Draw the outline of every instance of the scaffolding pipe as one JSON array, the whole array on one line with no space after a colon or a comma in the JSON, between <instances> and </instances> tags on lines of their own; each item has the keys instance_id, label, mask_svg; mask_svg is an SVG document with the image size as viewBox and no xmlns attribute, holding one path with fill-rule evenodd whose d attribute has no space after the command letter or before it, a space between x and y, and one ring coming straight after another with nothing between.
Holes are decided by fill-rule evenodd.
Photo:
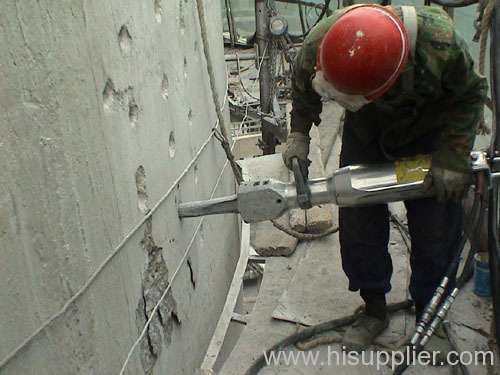
<instances>
[{"instance_id":1,"label":"scaffolding pipe","mask_svg":"<svg viewBox=\"0 0 500 375\"><path fill-rule=\"evenodd\" d=\"M232 55L227 55L225 56L225 60L226 62L243 61L255 60L255 54L230 54Z\"/></svg>"},{"instance_id":2,"label":"scaffolding pipe","mask_svg":"<svg viewBox=\"0 0 500 375\"><path fill-rule=\"evenodd\" d=\"M270 45L269 20L269 13L267 7L267 0L255 0L256 37L258 57L261 62L261 66L260 70L259 79L261 113L261 118L262 124L265 115L271 113L271 87L272 81L269 56ZM264 155L275 153L275 146L276 144L274 135L262 125L262 149Z\"/></svg>"},{"instance_id":3,"label":"scaffolding pipe","mask_svg":"<svg viewBox=\"0 0 500 375\"><path fill-rule=\"evenodd\" d=\"M225 0L226 13L228 25L228 27L230 35L230 44L231 48L234 48L236 39L235 31L234 26L234 20L231 8L231 5L230 0Z\"/></svg>"}]
</instances>

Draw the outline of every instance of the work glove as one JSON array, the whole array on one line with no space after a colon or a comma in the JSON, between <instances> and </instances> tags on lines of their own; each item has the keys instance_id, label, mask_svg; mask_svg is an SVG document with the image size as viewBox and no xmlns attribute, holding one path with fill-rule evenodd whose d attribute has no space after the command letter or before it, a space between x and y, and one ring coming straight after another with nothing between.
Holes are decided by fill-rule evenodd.
<instances>
[{"instance_id":1,"label":"work glove","mask_svg":"<svg viewBox=\"0 0 500 375\"><path fill-rule=\"evenodd\" d=\"M468 189L472 182L472 175L469 173L460 172L451 170L437 166L431 166L430 170L424 181L424 192L429 190L434 185L437 195L437 201L442 202L452 199L456 201L462 199L466 196Z\"/></svg>"},{"instance_id":2,"label":"work glove","mask_svg":"<svg viewBox=\"0 0 500 375\"><path fill-rule=\"evenodd\" d=\"M311 162L308 158L309 149L310 137L298 132L294 132L289 135L286 143L284 152L282 154L285 165L291 170L293 170L292 161L293 157L297 157L299 161L300 168L303 176L307 177L308 173L308 168Z\"/></svg>"}]
</instances>

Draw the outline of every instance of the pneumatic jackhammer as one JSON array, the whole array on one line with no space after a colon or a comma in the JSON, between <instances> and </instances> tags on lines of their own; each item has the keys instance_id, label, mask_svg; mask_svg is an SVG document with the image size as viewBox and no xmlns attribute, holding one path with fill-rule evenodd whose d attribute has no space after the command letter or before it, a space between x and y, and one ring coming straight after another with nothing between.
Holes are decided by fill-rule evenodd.
<instances>
[{"instance_id":1,"label":"pneumatic jackhammer","mask_svg":"<svg viewBox=\"0 0 500 375\"><path fill-rule=\"evenodd\" d=\"M295 182L283 182L270 179L247 181L242 182L237 194L225 197L202 201L179 204L178 213L180 218L227 213L239 213L245 222L254 222L277 219L290 209L298 207L306 209L316 205L331 203L340 206L361 206L414 199L435 195L433 190L424 191L423 182L430 168L431 159L430 155L419 155L402 159L389 163L351 165L339 169L327 178L307 179L301 174L297 158L293 160L293 167ZM471 152L472 171L489 170L485 152Z\"/></svg>"}]
</instances>

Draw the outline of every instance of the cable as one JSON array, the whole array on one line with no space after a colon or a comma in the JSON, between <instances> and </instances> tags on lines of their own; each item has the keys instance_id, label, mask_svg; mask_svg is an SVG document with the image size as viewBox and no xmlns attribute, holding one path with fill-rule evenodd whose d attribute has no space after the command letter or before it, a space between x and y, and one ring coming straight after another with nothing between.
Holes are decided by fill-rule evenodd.
<instances>
[{"instance_id":1,"label":"cable","mask_svg":"<svg viewBox=\"0 0 500 375\"><path fill-rule=\"evenodd\" d=\"M132 346L128 353L125 361L118 375L123 375L126 367L129 362L134 351L137 346L140 342L144 336L159 307L170 290L175 279L178 273L182 266L185 262L188 256L195 239L199 231L204 220L204 216L202 216L188 245L181 260L174 273L168 285L157 303L151 313L150 316L146 322L144 327L139 336ZM217 179L214 187L211 194L210 198L213 198L222 176L229 162L227 159Z\"/></svg>"},{"instance_id":2,"label":"cable","mask_svg":"<svg viewBox=\"0 0 500 375\"><path fill-rule=\"evenodd\" d=\"M331 0L325 0L325 2L322 10L320 15L312 27L304 33L299 35L289 34L289 35L292 40L296 40L301 39L306 37L310 31L312 29L322 20L329 8L329 5Z\"/></svg>"},{"instance_id":3,"label":"cable","mask_svg":"<svg viewBox=\"0 0 500 375\"><path fill-rule=\"evenodd\" d=\"M492 330L496 339L496 344L499 351L500 349L500 241L498 233L499 227L499 196L499 183L497 179L493 179L490 183L489 199L488 226L489 230L488 239L488 248L490 264L491 287L492 291L493 311L494 316ZM490 28L491 33L490 50L490 66L491 74L490 79L491 95L493 111L493 117L496 124L491 138L491 150L490 155L493 159L498 157L500 149L500 130L498 127L500 124L500 22L500 7L497 1L497 6L493 13ZM491 167L493 173L499 172L498 163L492 162Z\"/></svg>"},{"instance_id":4,"label":"cable","mask_svg":"<svg viewBox=\"0 0 500 375\"><path fill-rule=\"evenodd\" d=\"M258 101L260 100L260 99L254 96L248 91L243 83L241 76L240 63L239 57L240 56L236 55L236 60L238 76L240 84L244 91L252 98Z\"/></svg>"},{"instance_id":5,"label":"cable","mask_svg":"<svg viewBox=\"0 0 500 375\"><path fill-rule=\"evenodd\" d=\"M306 25L308 30L312 29L311 28L309 24L309 20L310 12L312 9L313 8L306 8L305 13L305 19Z\"/></svg>"},{"instance_id":6,"label":"cable","mask_svg":"<svg viewBox=\"0 0 500 375\"><path fill-rule=\"evenodd\" d=\"M401 375L413 362L415 356L422 351L427 341L434 332L435 328L444 318L460 289L456 287L447 295L447 288L457 270L459 261L466 242L472 229L472 220L465 230L452 260L448 266L444 276L430 300L427 304L418 322L414 332L410 340L410 344L413 348L414 356L406 359L403 363L397 366L392 375ZM470 218L472 219L476 217L480 194L476 194Z\"/></svg>"},{"instance_id":7,"label":"cable","mask_svg":"<svg viewBox=\"0 0 500 375\"><path fill-rule=\"evenodd\" d=\"M302 33L304 34L306 33L306 29L304 20L304 16L301 4L299 2L298 4L299 16L301 27Z\"/></svg>"},{"instance_id":8,"label":"cable","mask_svg":"<svg viewBox=\"0 0 500 375\"><path fill-rule=\"evenodd\" d=\"M474 256L477 251L477 247L480 236L482 232L482 228L487 208L488 203L486 194L482 195L480 210L479 208L479 217L477 220L476 229L473 231L472 238L470 241L470 247L469 252L463 267L460 275L457 279L457 286L460 288L472 277L473 273L473 262ZM470 218L471 225L472 225L474 218Z\"/></svg>"},{"instance_id":9,"label":"cable","mask_svg":"<svg viewBox=\"0 0 500 375\"><path fill-rule=\"evenodd\" d=\"M275 0L275 2L278 2L292 4L296 4L308 7L312 7L318 9L323 9L324 5L325 4L319 4L312 2L303 1L299 0Z\"/></svg>"},{"instance_id":10,"label":"cable","mask_svg":"<svg viewBox=\"0 0 500 375\"><path fill-rule=\"evenodd\" d=\"M209 51L210 51L208 41L206 24L204 11L203 0L196 0L197 5L197 9L201 32L201 37L203 45L203 49L206 61L213 102L215 106L216 112L220 125L220 130L224 138L227 140L229 139L225 128L225 123L218 97L215 79L215 75L211 58ZM223 145L224 151L226 152L226 156L230 163L235 178L238 185L242 182L241 172L234 159L234 155L232 153L228 153L228 149Z\"/></svg>"},{"instance_id":11,"label":"cable","mask_svg":"<svg viewBox=\"0 0 500 375\"><path fill-rule=\"evenodd\" d=\"M406 227L396 215L391 212L389 212L390 216L390 221L393 222L401 237L409 253L410 252L411 254L411 246L409 242L411 239L408 228Z\"/></svg>"},{"instance_id":12,"label":"cable","mask_svg":"<svg viewBox=\"0 0 500 375\"><path fill-rule=\"evenodd\" d=\"M264 59L264 57L266 54L269 43L268 41L266 44L257 68L257 78L258 76L259 78L262 67ZM242 130L242 126L244 122L248 116L248 109L250 105L250 101L246 101L245 112L245 114L242 120L239 125L238 133L241 134ZM253 90L254 87L257 81L258 80L254 80L249 90Z\"/></svg>"},{"instance_id":13,"label":"cable","mask_svg":"<svg viewBox=\"0 0 500 375\"><path fill-rule=\"evenodd\" d=\"M248 370L246 371L244 375L257 375L260 370L266 365L266 357L269 357L269 353L281 350L299 341L304 340L317 334L342 327L351 324L359 317L359 313L355 313L347 316L329 321L315 326L309 327L285 338L267 350L256 359ZM387 305L388 313L392 313L403 309L407 309L412 306L413 302L408 300L401 302Z\"/></svg>"},{"instance_id":14,"label":"cable","mask_svg":"<svg viewBox=\"0 0 500 375\"><path fill-rule=\"evenodd\" d=\"M460 7L464 7L475 4L479 2L479 0L431 0L428 2L437 4L441 6L449 8Z\"/></svg>"},{"instance_id":15,"label":"cable","mask_svg":"<svg viewBox=\"0 0 500 375\"><path fill-rule=\"evenodd\" d=\"M313 240L317 239L322 238L331 234L338 232L339 227L331 227L323 232L319 233L302 233L291 229L278 223L276 220L271 220L273 226L291 236L299 239L308 240Z\"/></svg>"},{"instance_id":16,"label":"cable","mask_svg":"<svg viewBox=\"0 0 500 375\"><path fill-rule=\"evenodd\" d=\"M160 200L155 205L136 225L123 239L113 251L95 271L83 286L66 302L61 310L54 314L20 344L4 359L0 363L0 370L36 337L56 320L66 312L69 308L88 288L116 255L142 226L154 213L156 210L166 199L189 170L211 139L212 139L214 132L212 131L209 136L193 159Z\"/></svg>"},{"instance_id":17,"label":"cable","mask_svg":"<svg viewBox=\"0 0 500 375\"><path fill-rule=\"evenodd\" d=\"M220 131L219 135L214 127L212 134L220 141L225 152L227 159L218 177L210 198L213 198L214 195L223 173L228 163L230 164L235 178L238 184L243 180L239 168L236 163L232 152L235 142L230 148L225 128L224 121L221 109L219 105L217 91L215 85L215 75L213 71L213 67L210 56L204 12L202 0L197 0L197 7L205 56L207 63L207 67L212 95L213 101L216 109L218 120L220 124ZM131 348L121 369L119 375L122 375L130 359L132 354L147 330L160 305L170 289L180 269L186 260L195 238L204 220L202 216L181 261L174 273L170 282L153 310L140 335Z\"/></svg>"},{"instance_id":18,"label":"cable","mask_svg":"<svg viewBox=\"0 0 500 375\"><path fill-rule=\"evenodd\" d=\"M125 245L154 213L172 192L194 164L200 155L213 137L215 129L220 125L218 119L214 128L192 159L162 197L120 242L93 273L90 277L76 293L66 302L60 310L52 315L38 328L24 340L0 362L0 370L6 366L21 351L42 332L55 322L59 318L67 312L69 308L78 298L82 296L85 292L118 253L123 249ZM227 90L224 98L223 109L227 101Z\"/></svg>"}]
</instances>

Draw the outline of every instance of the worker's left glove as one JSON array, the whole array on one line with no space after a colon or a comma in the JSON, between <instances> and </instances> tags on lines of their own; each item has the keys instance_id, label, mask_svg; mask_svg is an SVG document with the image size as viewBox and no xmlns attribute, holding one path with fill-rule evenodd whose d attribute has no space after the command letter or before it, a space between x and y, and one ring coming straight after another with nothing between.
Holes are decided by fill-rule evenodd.
<instances>
[{"instance_id":1,"label":"worker's left glove","mask_svg":"<svg viewBox=\"0 0 500 375\"><path fill-rule=\"evenodd\" d=\"M430 170L424 181L424 191L428 191L433 186L435 187L437 195L437 201L442 202L452 199L456 201L462 199L466 196L468 189L472 182L472 174L447 169L437 166L431 166Z\"/></svg>"},{"instance_id":2,"label":"worker's left glove","mask_svg":"<svg viewBox=\"0 0 500 375\"><path fill-rule=\"evenodd\" d=\"M285 165L291 170L293 170L292 161L294 157L298 158L301 171L303 175L307 177L308 173L308 168L311 162L308 158L310 139L310 137L299 132L294 132L289 135L282 155Z\"/></svg>"}]
</instances>

